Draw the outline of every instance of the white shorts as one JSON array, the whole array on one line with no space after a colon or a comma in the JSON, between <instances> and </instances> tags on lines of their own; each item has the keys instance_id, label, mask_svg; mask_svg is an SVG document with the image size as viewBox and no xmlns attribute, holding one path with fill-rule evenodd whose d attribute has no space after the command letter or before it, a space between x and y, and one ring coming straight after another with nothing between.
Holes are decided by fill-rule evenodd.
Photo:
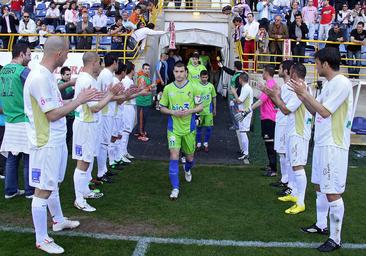
<instances>
[{"instance_id":1,"label":"white shorts","mask_svg":"<svg viewBox=\"0 0 366 256\"><path fill-rule=\"evenodd\" d=\"M243 120L238 123L240 133L241 132L246 132L250 131L250 127L251 123L252 113L251 113L247 115Z\"/></svg>"},{"instance_id":2,"label":"white shorts","mask_svg":"<svg viewBox=\"0 0 366 256\"><path fill-rule=\"evenodd\" d=\"M134 105L125 104L123 108L123 130L125 132L131 133L135 125L136 115L136 106Z\"/></svg>"},{"instance_id":3,"label":"white shorts","mask_svg":"<svg viewBox=\"0 0 366 256\"><path fill-rule=\"evenodd\" d=\"M81 160L89 163L93 161L97 151L98 124L99 123L90 123L82 122L76 119L73 124L73 135L72 154L72 158L77 160Z\"/></svg>"},{"instance_id":4,"label":"white shorts","mask_svg":"<svg viewBox=\"0 0 366 256\"><path fill-rule=\"evenodd\" d=\"M287 149L286 156L288 156L288 158L292 167L297 166L305 166L307 162L309 145L309 140L307 140L301 137L297 136L289 136L291 137L287 137Z\"/></svg>"},{"instance_id":5,"label":"white shorts","mask_svg":"<svg viewBox=\"0 0 366 256\"><path fill-rule=\"evenodd\" d=\"M345 190L346 182L348 166L348 150L333 146L315 146L313 151L312 174L311 181L312 183L320 185L320 192L327 194L342 194Z\"/></svg>"},{"instance_id":6,"label":"white shorts","mask_svg":"<svg viewBox=\"0 0 366 256\"><path fill-rule=\"evenodd\" d=\"M113 119L113 125L112 132L112 136L117 137L121 134L122 126L121 128L122 124L122 116L115 116Z\"/></svg>"},{"instance_id":7,"label":"white shorts","mask_svg":"<svg viewBox=\"0 0 366 256\"><path fill-rule=\"evenodd\" d=\"M111 116L102 115L101 117L101 121L99 125L99 143L108 145L110 143L112 134L113 122L113 117Z\"/></svg>"},{"instance_id":8,"label":"white shorts","mask_svg":"<svg viewBox=\"0 0 366 256\"><path fill-rule=\"evenodd\" d=\"M52 191L57 190L59 185L63 180L65 175L67 163L68 154L66 142L59 146L50 147L34 148L30 148L29 167L29 185L39 189L44 190Z\"/></svg>"},{"instance_id":9,"label":"white shorts","mask_svg":"<svg viewBox=\"0 0 366 256\"><path fill-rule=\"evenodd\" d=\"M287 148L286 144L287 140L286 131L286 125L280 125L276 124L275 127L275 133L274 144L274 148L277 153L284 154L286 153L286 148Z\"/></svg>"}]
</instances>

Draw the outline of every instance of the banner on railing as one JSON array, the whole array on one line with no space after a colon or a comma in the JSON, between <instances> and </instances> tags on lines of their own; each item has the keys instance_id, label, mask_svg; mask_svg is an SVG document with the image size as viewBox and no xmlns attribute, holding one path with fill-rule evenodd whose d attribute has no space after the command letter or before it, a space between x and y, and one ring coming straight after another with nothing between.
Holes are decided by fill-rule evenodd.
<instances>
[{"instance_id":1,"label":"banner on railing","mask_svg":"<svg viewBox=\"0 0 366 256\"><path fill-rule=\"evenodd\" d=\"M285 60L289 60L291 56L291 39L284 39L283 44L283 59Z\"/></svg>"},{"instance_id":2,"label":"banner on railing","mask_svg":"<svg viewBox=\"0 0 366 256\"><path fill-rule=\"evenodd\" d=\"M82 70L83 66L82 57L83 53L70 53L69 52L68 57L63 66L67 66L71 69L71 73L73 77L77 76ZM28 65L28 66L31 70L35 65L39 64L43 56L43 52L32 52L31 55L31 60ZM10 63L12 59L12 55L11 52L0 52L0 65L4 66ZM62 68L57 68L54 73L57 79L58 78L60 77L60 69Z\"/></svg>"},{"instance_id":3,"label":"banner on railing","mask_svg":"<svg viewBox=\"0 0 366 256\"><path fill-rule=\"evenodd\" d=\"M176 34L174 21L170 21L169 25L170 39L169 45L169 49L175 50L176 49L175 44L176 38Z\"/></svg>"}]
</instances>

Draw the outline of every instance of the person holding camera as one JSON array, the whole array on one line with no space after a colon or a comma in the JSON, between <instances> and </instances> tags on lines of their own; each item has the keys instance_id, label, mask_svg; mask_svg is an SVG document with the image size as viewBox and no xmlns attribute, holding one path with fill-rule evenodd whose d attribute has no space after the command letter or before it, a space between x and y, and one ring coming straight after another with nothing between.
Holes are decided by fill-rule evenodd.
<instances>
[{"instance_id":1,"label":"person holding camera","mask_svg":"<svg viewBox=\"0 0 366 256\"><path fill-rule=\"evenodd\" d=\"M19 21L15 14L12 12L10 12L8 6L4 5L3 5L1 9L2 16L0 18L1 34L6 34L17 33L17 31L16 26L19 25ZM3 48L7 50L8 47L10 36L2 36L1 38L3 42ZM15 36L14 41L18 40Z\"/></svg>"}]
</instances>

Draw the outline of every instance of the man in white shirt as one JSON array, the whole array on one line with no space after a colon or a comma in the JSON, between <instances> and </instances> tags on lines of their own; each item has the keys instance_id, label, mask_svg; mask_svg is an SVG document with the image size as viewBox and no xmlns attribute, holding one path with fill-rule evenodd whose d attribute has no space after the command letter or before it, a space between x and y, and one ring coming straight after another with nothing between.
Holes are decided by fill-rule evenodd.
<instances>
[{"instance_id":1,"label":"man in white shirt","mask_svg":"<svg viewBox=\"0 0 366 256\"><path fill-rule=\"evenodd\" d=\"M259 29L259 24L254 18L254 13L250 13L247 15L248 23L244 26L243 31L243 37L245 37L244 53L244 57L243 60L244 64L243 66L244 70L248 70L249 62L248 64L248 59L254 59L253 55L255 51L255 39Z\"/></svg>"},{"instance_id":2,"label":"man in white shirt","mask_svg":"<svg viewBox=\"0 0 366 256\"><path fill-rule=\"evenodd\" d=\"M101 7L99 7L96 14L93 17L92 21L95 33L107 33L107 17L103 12L103 8Z\"/></svg>"},{"instance_id":3,"label":"man in white shirt","mask_svg":"<svg viewBox=\"0 0 366 256\"><path fill-rule=\"evenodd\" d=\"M132 33L131 37L134 39L135 39L136 43L138 43L142 41L141 46L141 50L143 51L145 47L146 43L146 39L148 35L158 35L158 36L162 35L166 33L165 31L160 31L154 30L155 26L154 24L150 23L146 26L148 27L143 27L139 28Z\"/></svg>"},{"instance_id":4,"label":"man in white shirt","mask_svg":"<svg viewBox=\"0 0 366 256\"><path fill-rule=\"evenodd\" d=\"M48 236L47 231L47 207L54 219L53 231L60 231L66 228L74 228L81 224L77 221L72 221L64 217L62 212L58 190L59 184L63 181L66 170L67 160L68 156L66 142L66 121L65 116L79 106L91 100L97 96L97 90L89 88L83 90L77 98L68 103L64 104L53 73L56 68L61 67L67 58L68 51L69 47L68 42L64 37L49 37L45 44L43 57L39 65L32 69L26 81L24 88L24 106L25 112L29 119L27 129L27 133L31 146L30 151L29 170L30 168L29 183L36 188L32 202L32 214L36 237L36 247L50 254L60 254L64 252L64 249L56 244L53 239Z\"/></svg>"},{"instance_id":5,"label":"man in white shirt","mask_svg":"<svg viewBox=\"0 0 366 256\"><path fill-rule=\"evenodd\" d=\"M326 78L327 82L323 86L322 91L316 100L307 90L306 85L302 82L294 82L291 86L311 114L315 115L314 149L313 153L312 174L311 180L315 185L317 193L316 205L317 213L317 221L309 227L302 228L303 232L314 233L327 234L327 218L329 209L330 225L330 237L325 243L318 247L318 250L322 252L329 252L341 248L341 232L344 213L344 206L342 195L345 190L348 165L348 157L350 142L350 134L352 123L353 97L352 85L349 79L340 74L339 66L341 62L341 58L338 50L331 47L327 47L318 51L315 55L315 62L318 74Z\"/></svg>"},{"instance_id":6,"label":"man in white shirt","mask_svg":"<svg viewBox=\"0 0 366 256\"><path fill-rule=\"evenodd\" d=\"M30 20L30 15L28 12L24 12L23 15L23 19L20 21L19 26L19 33L22 34L37 34L35 22L31 19ZM37 45L38 37L36 36L31 36L25 37L21 36L20 35L19 40L23 41L27 40L28 42L29 47L32 49L36 47Z\"/></svg>"},{"instance_id":7,"label":"man in white shirt","mask_svg":"<svg viewBox=\"0 0 366 256\"><path fill-rule=\"evenodd\" d=\"M304 23L306 24L309 30L308 34L309 40L313 40L316 29L318 26L317 22L318 16L318 12L317 8L313 5L313 0L308 0L308 5L302 8L302 15Z\"/></svg>"},{"instance_id":8,"label":"man in white shirt","mask_svg":"<svg viewBox=\"0 0 366 256\"><path fill-rule=\"evenodd\" d=\"M46 14L45 21L46 25L53 25L55 29L57 27L60 17L60 12L59 8L56 8L56 4L53 2L51 2L49 7L46 12Z\"/></svg>"}]
</instances>

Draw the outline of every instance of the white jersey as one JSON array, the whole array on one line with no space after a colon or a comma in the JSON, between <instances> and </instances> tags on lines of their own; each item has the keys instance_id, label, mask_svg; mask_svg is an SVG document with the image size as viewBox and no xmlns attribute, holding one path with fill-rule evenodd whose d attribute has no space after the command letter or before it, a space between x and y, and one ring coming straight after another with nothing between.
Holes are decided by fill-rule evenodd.
<instances>
[{"instance_id":1,"label":"white jersey","mask_svg":"<svg viewBox=\"0 0 366 256\"><path fill-rule=\"evenodd\" d=\"M316 146L334 146L349 150L350 144L350 134L352 122L353 96L353 92L352 85L349 79L344 76L339 74L329 81L324 84L321 94L317 97L317 101L321 103L331 114L327 119L316 113L315 119L315 131L314 140Z\"/></svg>"},{"instance_id":2,"label":"white jersey","mask_svg":"<svg viewBox=\"0 0 366 256\"><path fill-rule=\"evenodd\" d=\"M97 104L97 102L96 101L92 101L81 105L75 109L75 119L76 119L82 122L86 122L88 123L93 122L97 122L98 120L98 113L92 113L90 109L90 107ZM97 81L89 74L85 72L81 72L78 77L75 84L75 90L74 99L76 99L82 89L90 87L92 88L96 88L97 90Z\"/></svg>"},{"instance_id":3,"label":"white jersey","mask_svg":"<svg viewBox=\"0 0 366 256\"><path fill-rule=\"evenodd\" d=\"M99 90L102 91L107 91L109 86L114 83L114 76L112 72L107 68L104 68L100 73L97 79L97 85ZM102 115L110 116L114 116L115 114L116 101L111 101L101 110Z\"/></svg>"},{"instance_id":4,"label":"white jersey","mask_svg":"<svg viewBox=\"0 0 366 256\"><path fill-rule=\"evenodd\" d=\"M58 88L57 81L53 74L45 67L43 65L39 64L31 70L24 86L24 106L25 112L29 119L29 123L27 126L27 133L32 147L56 146L63 145L66 139L66 118L64 117L54 121L47 121L46 113L52 110L63 106L63 101L60 92Z\"/></svg>"},{"instance_id":5,"label":"white jersey","mask_svg":"<svg viewBox=\"0 0 366 256\"><path fill-rule=\"evenodd\" d=\"M287 89L284 89L288 92L286 92L288 100L286 103L286 108L292 112L288 115L287 122L287 127L286 132L287 136L298 136L306 140L310 140L311 136L312 115L306 108L302 101L297 97L296 93L288 88L288 85L286 85Z\"/></svg>"},{"instance_id":6,"label":"white jersey","mask_svg":"<svg viewBox=\"0 0 366 256\"><path fill-rule=\"evenodd\" d=\"M126 76L124 77L126 78L122 79L122 81L123 85L126 90L130 88L133 84L134 86L134 82L130 77ZM129 104L130 105L136 105L136 99L134 98L124 102L123 104L125 105Z\"/></svg>"},{"instance_id":7,"label":"white jersey","mask_svg":"<svg viewBox=\"0 0 366 256\"><path fill-rule=\"evenodd\" d=\"M287 123L287 115L283 114L282 111L278 110L276 114L276 125L286 125ZM281 98L285 103L288 102L290 94L289 96L288 91L289 91L286 83L281 85L281 92L280 96Z\"/></svg>"},{"instance_id":8,"label":"white jersey","mask_svg":"<svg viewBox=\"0 0 366 256\"><path fill-rule=\"evenodd\" d=\"M241 92L239 98L239 99L242 103L238 105L238 109L242 111L247 111L253 103L253 91L250 85L248 83L243 86L242 85Z\"/></svg>"}]
</instances>

